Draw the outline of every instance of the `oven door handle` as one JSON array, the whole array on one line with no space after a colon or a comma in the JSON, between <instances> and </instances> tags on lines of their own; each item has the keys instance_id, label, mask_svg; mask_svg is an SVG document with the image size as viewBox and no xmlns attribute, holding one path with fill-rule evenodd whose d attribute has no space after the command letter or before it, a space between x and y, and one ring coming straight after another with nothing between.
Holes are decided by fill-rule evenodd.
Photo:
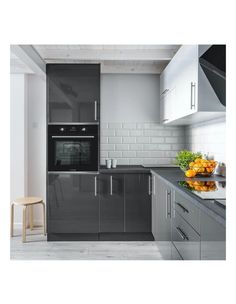
<instances>
[{"instance_id":1,"label":"oven door handle","mask_svg":"<svg viewBox=\"0 0 236 304\"><path fill-rule=\"evenodd\" d=\"M50 136L53 138L94 138L94 136Z\"/></svg>"}]
</instances>

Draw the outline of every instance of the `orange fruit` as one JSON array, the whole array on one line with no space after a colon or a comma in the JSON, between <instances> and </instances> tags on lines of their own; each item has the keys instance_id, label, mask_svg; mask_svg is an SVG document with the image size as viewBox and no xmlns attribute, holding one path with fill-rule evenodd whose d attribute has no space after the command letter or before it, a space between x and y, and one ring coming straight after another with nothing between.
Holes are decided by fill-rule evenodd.
<instances>
[{"instance_id":1,"label":"orange fruit","mask_svg":"<svg viewBox=\"0 0 236 304\"><path fill-rule=\"evenodd\" d=\"M190 178L195 176L196 174L196 172L195 171L190 169L191 170L187 170L185 173L186 177L190 177Z\"/></svg>"}]
</instances>

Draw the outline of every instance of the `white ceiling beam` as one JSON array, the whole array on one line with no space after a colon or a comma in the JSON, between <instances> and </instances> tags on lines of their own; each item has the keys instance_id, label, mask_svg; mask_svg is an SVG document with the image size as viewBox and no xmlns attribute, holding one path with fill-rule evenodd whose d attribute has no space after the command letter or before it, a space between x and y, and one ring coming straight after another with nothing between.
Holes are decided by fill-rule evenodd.
<instances>
[{"instance_id":1,"label":"white ceiling beam","mask_svg":"<svg viewBox=\"0 0 236 304\"><path fill-rule=\"evenodd\" d=\"M142 64L130 62L126 62L126 65L121 62L115 63L111 63L103 62L101 65L101 74L160 74L164 69L166 65L166 62L156 63L151 64L149 63L142 63Z\"/></svg>"},{"instance_id":2,"label":"white ceiling beam","mask_svg":"<svg viewBox=\"0 0 236 304\"><path fill-rule=\"evenodd\" d=\"M11 45L11 52L13 52L25 65L29 67L30 71L31 69L35 74L39 75L42 79L46 79L46 64L45 62L39 55L31 45Z\"/></svg>"},{"instance_id":3,"label":"white ceiling beam","mask_svg":"<svg viewBox=\"0 0 236 304\"><path fill-rule=\"evenodd\" d=\"M133 61L131 60L140 61L167 61L171 60L176 51L177 50L171 49L122 49L124 50L118 49L80 49L72 48L68 49L60 48L54 48L35 48L40 55L47 63L53 61L51 60L57 61L56 60L60 61L65 60L80 60L103 61L109 60L124 61Z\"/></svg>"}]
</instances>

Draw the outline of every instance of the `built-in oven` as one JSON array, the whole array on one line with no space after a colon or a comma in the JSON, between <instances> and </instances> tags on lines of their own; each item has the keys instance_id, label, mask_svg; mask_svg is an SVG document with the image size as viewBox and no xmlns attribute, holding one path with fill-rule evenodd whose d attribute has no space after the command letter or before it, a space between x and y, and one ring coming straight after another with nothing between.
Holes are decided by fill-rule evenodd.
<instances>
[{"instance_id":1,"label":"built-in oven","mask_svg":"<svg viewBox=\"0 0 236 304\"><path fill-rule=\"evenodd\" d=\"M73 124L53 124L48 126L48 171L51 172L57 171L67 172L71 172L94 171L98 171L98 164L99 144L98 139L99 125Z\"/></svg>"}]
</instances>

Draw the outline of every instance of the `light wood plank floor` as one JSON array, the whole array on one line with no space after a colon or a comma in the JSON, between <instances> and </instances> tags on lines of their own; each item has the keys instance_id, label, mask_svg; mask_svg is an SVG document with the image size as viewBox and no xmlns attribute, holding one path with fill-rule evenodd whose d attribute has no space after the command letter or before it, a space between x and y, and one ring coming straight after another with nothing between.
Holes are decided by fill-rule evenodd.
<instances>
[{"instance_id":1,"label":"light wood plank floor","mask_svg":"<svg viewBox=\"0 0 236 304\"><path fill-rule=\"evenodd\" d=\"M76 242L47 242L46 237L41 234L42 230L40 229L36 229L31 232L27 231L27 243L22 243L21 238L21 232L16 230L15 235L11 240L11 245L10 258L16 260L162 260L163 258L162 254L167 246L165 243L156 245L158 243L149 241L141 242L143 241L133 242L113 242L103 241L99 242L95 241L91 242L84 241Z\"/></svg>"}]
</instances>

